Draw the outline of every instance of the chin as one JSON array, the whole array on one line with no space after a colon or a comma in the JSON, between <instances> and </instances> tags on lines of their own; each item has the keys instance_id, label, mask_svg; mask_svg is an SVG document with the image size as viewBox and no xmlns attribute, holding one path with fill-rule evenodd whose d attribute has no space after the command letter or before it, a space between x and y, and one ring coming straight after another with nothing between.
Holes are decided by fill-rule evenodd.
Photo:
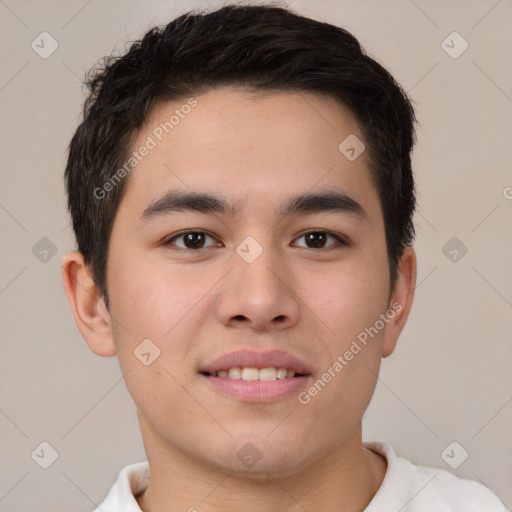
<instances>
[{"instance_id":1,"label":"chin","mask_svg":"<svg viewBox=\"0 0 512 512\"><path fill-rule=\"evenodd\" d=\"M263 436L259 439L252 436L252 441L242 441L240 438L236 444L236 448L231 459L226 457L219 456L218 460L227 462L227 467L223 468L234 475L264 482L270 481L274 478L290 476L300 471L308 466L312 458L305 455L303 443L298 442L294 444L289 442L285 445L284 439L277 437L271 442Z\"/></svg>"}]
</instances>

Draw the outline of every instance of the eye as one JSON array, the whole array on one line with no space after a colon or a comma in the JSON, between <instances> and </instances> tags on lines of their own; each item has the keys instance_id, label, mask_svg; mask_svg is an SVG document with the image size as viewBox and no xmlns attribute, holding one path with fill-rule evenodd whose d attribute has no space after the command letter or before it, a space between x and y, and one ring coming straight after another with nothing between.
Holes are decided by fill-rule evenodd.
<instances>
[{"instance_id":1,"label":"eye","mask_svg":"<svg viewBox=\"0 0 512 512\"><path fill-rule=\"evenodd\" d=\"M185 251L189 250L196 251L216 246L219 247L223 245L215 242L215 238L206 232L197 230L188 230L174 235L166 240L164 243L165 246L172 246ZM314 230L303 234L295 240L304 239L305 245L296 244L296 246L315 250L318 249L333 248L337 246L349 245L339 234L324 230ZM206 239L210 239L214 242L206 246ZM334 243L327 244L329 239L334 240Z\"/></svg>"},{"instance_id":2,"label":"eye","mask_svg":"<svg viewBox=\"0 0 512 512\"><path fill-rule=\"evenodd\" d=\"M310 231L301 235L297 240L301 238L305 240L305 245L299 245L299 247L303 247L311 249L318 249L329 248L333 246L340 245L348 245L346 241L340 236L334 233L328 231L322 230L316 230L314 231ZM326 243L329 238L334 239L337 243L326 245Z\"/></svg>"},{"instance_id":3,"label":"eye","mask_svg":"<svg viewBox=\"0 0 512 512\"><path fill-rule=\"evenodd\" d=\"M218 246L221 244L213 244L205 247L205 242L207 238L215 240L212 236L207 233L203 231L197 231L189 230L175 235L165 241L163 245L174 245L180 249L186 250L188 249L197 250L217 245ZM184 243L182 245L173 243L176 240L180 240Z\"/></svg>"}]
</instances>

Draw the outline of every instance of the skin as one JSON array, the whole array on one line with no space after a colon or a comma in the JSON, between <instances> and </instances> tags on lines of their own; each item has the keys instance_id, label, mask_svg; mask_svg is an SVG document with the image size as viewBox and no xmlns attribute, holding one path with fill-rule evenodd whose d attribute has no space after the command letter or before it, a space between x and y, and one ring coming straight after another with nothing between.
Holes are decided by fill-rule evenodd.
<instances>
[{"instance_id":1,"label":"skin","mask_svg":"<svg viewBox=\"0 0 512 512\"><path fill-rule=\"evenodd\" d=\"M136 405L145 449L152 470L149 488L136 499L144 512L199 510L204 511L360 511L366 507L381 485L386 469L385 459L362 445L361 420L374 391L382 357L392 354L411 307L416 279L416 257L413 248L407 247L400 261L399 278L388 304L390 288L383 215L375 186L370 177L366 152L351 162L337 148L350 133L364 139L352 115L332 98L303 93L254 94L240 89L221 88L197 96L198 105L133 169L114 221L106 275L111 309L108 313L80 253L72 250L62 260L64 285L78 328L94 354L117 357L128 389ZM271 403L248 403L225 396L209 388L198 373L199 366L234 348L283 349L312 365L314 382L345 352L360 332L372 326L394 301L403 308L307 406L298 402L296 393ZM169 189L218 193L242 208L236 216L185 212L170 214L146 224L138 220L145 208ZM316 213L283 218L275 212L291 195L340 189L360 203L368 216L364 222L347 213ZM186 247L182 237L165 246L171 235L187 229L206 230L215 237L205 239L205 249L179 252L177 246ZM158 105L133 145L139 148L153 129L186 100ZM303 232L314 229L332 231L346 237L350 245L340 245L330 237L320 249L308 248ZM142 365L133 351L147 337L160 349L160 356L149 366ZM249 235L261 245L263 253L249 265L234 250ZM263 457L249 469L236 456L247 442L253 442Z\"/></svg>"}]
</instances>

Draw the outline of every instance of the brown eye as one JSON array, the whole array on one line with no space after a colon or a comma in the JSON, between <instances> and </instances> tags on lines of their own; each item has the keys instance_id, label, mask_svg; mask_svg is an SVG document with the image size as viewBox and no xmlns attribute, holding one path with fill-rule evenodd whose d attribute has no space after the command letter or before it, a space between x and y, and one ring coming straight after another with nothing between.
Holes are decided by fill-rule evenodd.
<instances>
[{"instance_id":1,"label":"brown eye","mask_svg":"<svg viewBox=\"0 0 512 512\"><path fill-rule=\"evenodd\" d=\"M346 245L345 241L338 235L330 232L321 230L313 231L301 235L298 239L305 239L305 245L299 245L300 247L304 247L312 249L318 249L329 248L336 245ZM334 245L333 243L326 245L329 238L335 239Z\"/></svg>"},{"instance_id":2,"label":"brown eye","mask_svg":"<svg viewBox=\"0 0 512 512\"><path fill-rule=\"evenodd\" d=\"M179 248L186 250L186 249L197 250L209 247L216 244L204 245L207 238L213 239L213 237L204 232L200 231L187 231L174 236L169 239L165 242L165 245L174 245ZM181 241L181 244L177 243L173 243L176 241Z\"/></svg>"}]
</instances>

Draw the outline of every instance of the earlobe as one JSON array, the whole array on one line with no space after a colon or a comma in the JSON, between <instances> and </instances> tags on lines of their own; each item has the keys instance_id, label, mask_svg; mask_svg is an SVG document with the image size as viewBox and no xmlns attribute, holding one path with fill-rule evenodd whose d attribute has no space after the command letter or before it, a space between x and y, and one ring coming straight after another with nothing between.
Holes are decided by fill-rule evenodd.
<instances>
[{"instance_id":1,"label":"earlobe","mask_svg":"<svg viewBox=\"0 0 512 512\"><path fill-rule=\"evenodd\" d=\"M415 250L411 247L406 247L399 262L398 278L389 305L389 309L394 311L395 313L386 328L382 350L382 357L387 357L392 354L395 348L400 334L407 320L412 305L416 283L417 264Z\"/></svg>"},{"instance_id":2,"label":"earlobe","mask_svg":"<svg viewBox=\"0 0 512 512\"><path fill-rule=\"evenodd\" d=\"M116 354L116 350L112 335L110 314L105 307L101 292L95 284L80 252L72 251L65 254L62 259L62 276L65 292L71 307L77 326L89 347L96 354L102 356L109 357Z\"/></svg>"}]
</instances>

